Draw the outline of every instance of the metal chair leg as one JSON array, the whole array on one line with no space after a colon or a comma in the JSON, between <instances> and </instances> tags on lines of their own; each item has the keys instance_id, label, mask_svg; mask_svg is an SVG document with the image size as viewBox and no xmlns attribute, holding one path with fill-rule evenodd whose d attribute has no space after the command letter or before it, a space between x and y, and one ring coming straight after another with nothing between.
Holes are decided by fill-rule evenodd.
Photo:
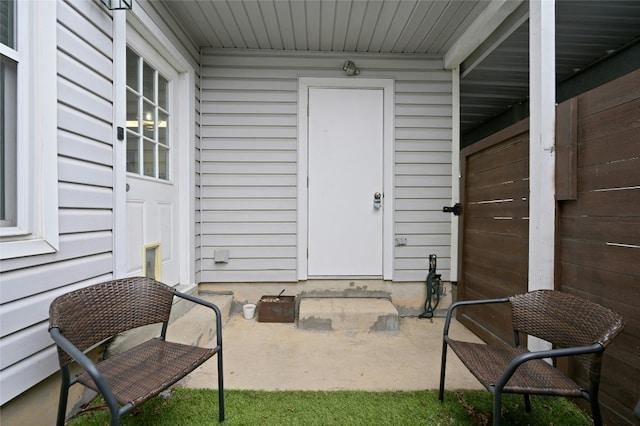
<instances>
[{"instance_id":1,"label":"metal chair leg","mask_svg":"<svg viewBox=\"0 0 640 426\"><path fill-rule=\"evenodd\" d=\"M66 417L66 409L68 398L68 391L70 383L70 374L68 366L61 368L61 383L59 403L58 407L57 420L57 426L64 426Z\"/></svg>"},{"instance_id":2,"label":"metal chair leg","mask_svg":"<svg viewBox=\"0 0 640 426\"><path fill-rule=\"evenodd\" d=\"M500 391L494 391L493 399L493 426L500 426L501 424L501 416L502 396L502 392Z\"/></svg>"},{"instance_id":3,"label":"metal chair leg","mask_svg":"<svg viewBox=\"0 0 640 426\"><path fill-rule=\"evenodd\" d=\"M528 413L532 411L532 408L529 394L524 394L525 407L525 411Z\"/></svg>"},{"instance_id":4,"label":"metal chair leg","mask_svg":"<svg viewBox=\"0 0 640 426\"><path fill-rule=\"evenodd\" d=\"M223 369L222 350L217 354L218 360L218 392L219 414L219 422L223 422L225 418L224 395L223 373Z\"/></svg>"},{"instance_id":5,"label":"metal chair leg","mask_svg":"<svg viewBox=\"0 0 640 426\"><path fill-rule=\"evenodd\" d=\"M599 404L598 394L599 388L599 383L595 382L591 382L590 386L589 399L591 407L594 426L602 426L602 419Z\"/></svg>"},{"instance_id":6,"label":"metal chair leg","mask_svg":"<svg viewBox=\"0 0 640 426\"><path fill-rule=\"evenodd\" d=\"M447 348L447 344L445 340L443 343L442 353L441 368L440 378L439 395L439 399L442 403L443 401L444 396L445 378L446 366Z\"/></svg>"}]
</instances>

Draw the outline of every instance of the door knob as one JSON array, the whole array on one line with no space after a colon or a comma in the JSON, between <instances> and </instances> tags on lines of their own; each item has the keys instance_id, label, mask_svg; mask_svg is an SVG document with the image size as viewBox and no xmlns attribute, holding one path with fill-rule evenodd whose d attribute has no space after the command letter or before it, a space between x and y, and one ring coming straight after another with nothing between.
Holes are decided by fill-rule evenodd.
<instances>
[{"instance_id":1,"label":"door knob","mask_svg":"<svg viewBox=\"0 0 640 426\"><path fill-rule=\"evenodd\" d=\"M375 192L374 195L373 205L375 209L380 209L382 205L381 203L382 201L382 194L379 192Z\"/></svg>"}]
</instances>

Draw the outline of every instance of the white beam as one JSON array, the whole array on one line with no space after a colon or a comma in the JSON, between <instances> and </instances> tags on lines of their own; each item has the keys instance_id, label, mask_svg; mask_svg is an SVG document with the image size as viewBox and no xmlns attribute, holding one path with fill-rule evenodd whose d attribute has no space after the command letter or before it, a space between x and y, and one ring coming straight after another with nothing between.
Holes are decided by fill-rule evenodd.
<instances>
[{"instance_id":1,"label":"white beam","mask_svg":"<svg viewBox=\"0 0 640 426\"><path fill-rule=\"evenodd\" d=\"M498 28L503 21L522 3L522 0L492 0L488 6L483 10L477 18L447 52L444 57L444 65L445 69L455 69Z\"/></svg>"},{"instance_id":2,"label":"white beam","mask_svg":"<svg viewBox=\"0 0 640 426\"><path fill-rule=\"evenodd\" d=\"M525 22L529 19L529 7L528 3L522 3L519 7L504 20L485 41L482 42L479 47L474 50L463 62L460 67L460 78L462 79L488 56L499 46L516 30Z\"/></svg>"},{"instance_id":3,"label":"white beam","mask_svg":"<svg viewBox=\"0 0 640 426\"><path fill-rule=\"evenodd\" d=\"M529 290L544 289L554 289L555 217L555 31L555 0L531 0L530 5L530 144L529 253L528 279ZM547 348L548 344L532 338L528 344L531 349Z\"/></svg>"}]
</instances>

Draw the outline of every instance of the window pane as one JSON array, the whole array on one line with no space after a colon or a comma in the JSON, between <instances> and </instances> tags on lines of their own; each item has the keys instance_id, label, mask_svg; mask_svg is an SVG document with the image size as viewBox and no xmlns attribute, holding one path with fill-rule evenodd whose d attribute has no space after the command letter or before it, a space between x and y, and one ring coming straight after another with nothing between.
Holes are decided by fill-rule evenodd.
<instances>
[{"instance_id":1,"label":"window pane","mask_svg":"<svg viewBox=\"0 0 640 426\"><path fill-rule=\"evenodd\" d=\"M156 173L155 162L156 162L155 155L155 150L156 144L152 142L146 140L143 142L144 146L143 157L144 171L144 175L151 177L156 177Z\"/></svg>"},{"instance_id":2,"label":"window pane","mask_svg":"<svg viewBox=\"0 0 640 426\"><path fill-rule=\"evenodd\" d=\"M166 180L170 177L168 172L169 166L169 150L165 147L158 145L158 178Z\"/></svg>"},{"instance_id":3,"label":"window pane","mask_svg":"<svg viewBox=\"0 0 640 426\"><path fill-rule=\"evenodd\" d=\"M158 141L160 144L167 145L169 144L168 137L168 115L163 112L158 112Z\"/></svg>"},{"instance_id":4,"label":"window pane","mask_svg":"<svg viewBox=\"0 0 640 426\"><path fill-rule=\"evenodd\" d=\"M136 92L140 94L139 75L138 71L139 61L139 56L137 55L131 50L127 47L126 66L126 76L127 86Z\"/></svg>"},{"instance_id":5,"label":"window pane","mask_svg":"<svg viewBox=\"0 0 640 426\"><path fill-rule=\"evenodd\" d=\"M129 132L127 134L127 172L135 173L140 174L140 138Z\"/></svg>"},{"instance_id":6,"label":"window pane","mask_svg":"<svg viewBox=\"0 0 640 426\"><path fill-rule=\"evenodd\" d=\"M151 139L154 139L154 132L156 123L155 120L155 110L154 106L145 100L143 103L143 135Z\"/></svg>"},{"instance_id":7,"label":"window pane","mask_svg":"<svg viewBox=\"0 0 640 426\"><path fill-rule=\"evenodd\" d=\"M0 0L0 43L6 45L12 49L16 49L15 42L15 0Z\"/></svg>"},{"instance_id":8,"label":"window pane","mask_svg":"<svg viewBox=\"0 0 640 426\"><path fill-rule=\"evenodd\" d=\"M153 103L156 99L155 100L154 82L155 70L145 62L143 66L143 96L152 101Z\"/></svg>"},{"instance_id":9,"label":"window pane","mask_svg":"<svg viewBox=\"0 0 640 426\"><path fill-rule=\"evenodd\" d=\"M150 177L169 180L169 167L170 137L169 120L171 115L169 100L169 94L170 82L148 63L131 49L127 47L127 97L126 101L127 133L127 171Z\"/></svg>"},{"instance_id":10,"label":"window pane","mask_svg":"<svg viewBox=\"0 0 640 426\"><path fill-rule=\"evenodd\" d=\"M1 168L0 179L0 226L15 226L17 215L17 174L16 163L17 159L16 146L17 135L16 133L17 119L16 115L17 103L17 63L1 57L0 66L0 164Z\"/></svg>"},{"instance_id":11,"label":"window pane","mask_svg":"<svg viewBox=\"0 0 640 426\"><path fill-rule=\"evenodd\" d=\"M139 97L134 94L131 91L127 90L127 96L126 103L127 101L126 112L126 125L128 130L135 132L139 134L140 130L139 125L140 125L139 120L138 103Z\"/></svg>"},{"instance_id":12,"label":"window pane","mask_svg":"<svg viewBox=\"0 0 640 426\"><path fill-rule=\"evenodd\" d=\"M158 104L161 108L166 110L168 103L168 81L162 76L158 74Z\"/></svg>"}]
</instances>

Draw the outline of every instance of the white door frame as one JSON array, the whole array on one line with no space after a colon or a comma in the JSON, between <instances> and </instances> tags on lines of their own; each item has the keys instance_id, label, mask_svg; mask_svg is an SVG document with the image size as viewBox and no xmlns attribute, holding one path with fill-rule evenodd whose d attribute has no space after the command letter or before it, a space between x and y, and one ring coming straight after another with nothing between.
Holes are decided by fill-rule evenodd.
<instances>
[{"instance_id":1,"label":"white door frame","mask_svg":"<svg viewBox=\"0 0 640 426\"><path fill-rule=\"evenodd\" d=\"M383 185L384 196L383 211L383 280L393 280L394 193L393 195L394 180L394 79L335 78L300 77L298 84L298 218L297 241L298 249L297 258L298 280L307 280L308 216L308 189L307 185L308 169L308 100L309 88L367 88L383 90Z\"/></svg>"},{"instance_id":2,"label":"white door frame","mask_svg":"<svg viewBox=\"0 0 640 426\"><path fill-rule=\"evenodd\" d=\"M186 286L195 285L195 151L195 69L180 51L144 11L139 8L133 13L114 13L114 139L114 246L113 250L114 266L114 278L126 277L127 235L126 174L126 142L117 140L117 126L126 129L126 73L123 63L126 59L127 27L131 26L178 71L179 77L175 84L174 93L179 94L179 109L175 113L175 120L180 123L182 139L178 156L179 167L178 208L178 229L180 260L180 284Z\"/></svg>"}]
</instances>

